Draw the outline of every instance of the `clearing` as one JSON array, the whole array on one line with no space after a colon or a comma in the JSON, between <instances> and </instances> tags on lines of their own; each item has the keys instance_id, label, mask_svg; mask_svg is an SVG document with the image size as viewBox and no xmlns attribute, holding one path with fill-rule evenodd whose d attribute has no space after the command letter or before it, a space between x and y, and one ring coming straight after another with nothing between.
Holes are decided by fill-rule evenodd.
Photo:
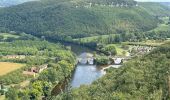
<instances>
[{"instance_id":1,"label":"clearing","mask_svg":"<svg viewBox=\"0 0 170 100\"><path fill-rule=\"evenodd\" d=\"M11 72L21 68L22 67L26 65L22 64L15 63L5 62L0 62L0 76L4 75Z\"/></svg>"},{"instance_id":2,"label":"clearing","mask_svg":"<svg viewBox=\"0 0 170 100\"><path fill-rule=\"evenodd\" d=\"M5 95L1 95L3 96L0 96L0 100L5 100Z\"/></svg>"},{"instance_id":3,"label":"clearing","mask_svg":"<svg viewBox=\"0 0 170 100\"><path fill-rule=\"evenodd\" d=\"M19 38L21 36L17 35L8 33L0 33L0 36L3 36L5 41L6 39L10 38Z\"/></svg>"}]
</instances>

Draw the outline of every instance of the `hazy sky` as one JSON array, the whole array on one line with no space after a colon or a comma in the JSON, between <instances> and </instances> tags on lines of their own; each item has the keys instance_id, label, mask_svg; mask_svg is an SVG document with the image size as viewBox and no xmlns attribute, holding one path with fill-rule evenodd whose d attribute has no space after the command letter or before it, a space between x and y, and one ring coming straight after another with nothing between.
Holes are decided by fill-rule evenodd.
<instances>
[{"instance_id":1,"label":"hazy sky","mask_svg":"<svg viewBox=\"0 0 170 100\"><path fill-rule=\"evenodd\" d=\"M146 2L170 2L170 0L137 0L135 1Z\"/></svg>"}]
</instances>

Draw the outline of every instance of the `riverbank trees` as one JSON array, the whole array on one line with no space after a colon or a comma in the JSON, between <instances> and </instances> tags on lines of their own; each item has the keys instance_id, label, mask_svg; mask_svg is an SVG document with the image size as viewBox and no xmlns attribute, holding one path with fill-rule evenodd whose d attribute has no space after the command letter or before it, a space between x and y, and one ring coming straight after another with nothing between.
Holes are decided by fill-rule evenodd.
<instances>
[{"instance_id":1,"label":"riverbank trees","mask_svg":"<svg viewBox=\"0 0 170 100\"><path fill-rule=\"evenodd\" d=\"M67 50L62 45L53 43L50 43L46 41L36 40L14 40L11 42L1 42L0 45L0 54L1 56L0 61L7 62L15 62L25 64L26 66L18 70L14 71L2 76L0 76L0 82L1 84L10 86L14 83L14 87L8 89L10 90L6 93L6 98L10 100L13 100L12 96L13 98L14 96L16 100L19 99L29 98L30 99L35 99L39 100L40 99L49 97L51 95L51 91L54 85L55 85L62 81L67 77L71 75L71 73L75 66L75 57L71 51ZM33 77L25 75L23 75L23 71L28 70L33 67L37 67L37 68L43 64L48 64L48 67L43 72L39 73L39 75L33 78ZM30 80L30 84L23 89L19 84L26 80ZM24 56L21 59L20 56Z\"/></svg>"},{"instance_id":2,"label":"riverbank trees","mask_svg":"<svg viewBox=\"0 0 170 100\"><path fill-rule=\"evenodd\" d=\"M111 68L104 77L94 82L93 83L92 85L88 86L81 86L81 87L77 89L73 89L71 93L71 98L76 100L85 99L96 99L100 100L107 99L107 100L112 99L124 99L135 100L140 98L141 99L158 99L158 100L162 99L166 99L166 100L170 98L169 89L169 85L170 55L170 43L169 43L157 48L150 53L143 56L137 57L126 63L120 68L118 69Z\"/></svg>"}]
</instances>

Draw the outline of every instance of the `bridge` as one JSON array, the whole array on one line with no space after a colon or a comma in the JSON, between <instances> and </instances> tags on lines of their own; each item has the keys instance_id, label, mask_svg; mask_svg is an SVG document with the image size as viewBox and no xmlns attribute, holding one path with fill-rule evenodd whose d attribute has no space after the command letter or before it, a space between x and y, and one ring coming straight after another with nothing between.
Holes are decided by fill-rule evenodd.
<instances>
[{"instance_id":1,"label":"bridge","mask_svg":"<svg viewBox=\"0 0 170 100\"><path fill-rule=\"evenodd\" d=\"M111 57L111 58L113 62L112 63L116 64L120 64L125 62L133 58L130 56L125 57L127 56L118 57L120 56L114 56L116 57Z\"/></svg>"},{"instance_id":2,"label":"bridge","mask_svg":"<svg viewBox=\"0 0 170 100\"><path fill-rule=\"evenodd\" d=\"M77 63L82 64L88 64L93 65L94 63L94 59L93 54L84 52L85 53L83 53L79 56L77 58Z\"/></svg>"},{"instance_id":3,"label":"bridge","mask_svg":"<svg viewBox=\"0 0 170 100\"><path fill-rule=\"evenodd\" d=\"M77 58L77 63L80 64L86 64L93 65L94 63L94 59L95 59L93 55L94 54L83 52L85 53L83 53L79 56ZM133 57L131 56L115 56L113 57L109 57L111 62L109 63L112 64L117 64L118 65L127 61L131 59Z\"/></svg>"}]
</instances>

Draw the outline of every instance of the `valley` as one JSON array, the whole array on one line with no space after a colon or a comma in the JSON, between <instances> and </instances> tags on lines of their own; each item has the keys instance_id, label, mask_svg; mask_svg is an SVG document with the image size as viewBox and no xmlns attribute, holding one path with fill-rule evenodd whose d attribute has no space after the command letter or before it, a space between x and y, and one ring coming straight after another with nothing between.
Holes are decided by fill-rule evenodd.
<instances>
[{"instance_id":1,"label":"valley","mask_svg":"<svg viewBox=\"0 0 170 100\"><path fill-rule=\"evenodd\" d=\"M72 100L168 100L170 97L169 89L170 53L170 8L163 3L141 2L137 2L133 0L49 0L40 0L38 1L32 1L19 4L12 6L9 4L4 6L10 6L1 8L0 9L0 90L0 100Z\"/></svg>"}]
</instances>

